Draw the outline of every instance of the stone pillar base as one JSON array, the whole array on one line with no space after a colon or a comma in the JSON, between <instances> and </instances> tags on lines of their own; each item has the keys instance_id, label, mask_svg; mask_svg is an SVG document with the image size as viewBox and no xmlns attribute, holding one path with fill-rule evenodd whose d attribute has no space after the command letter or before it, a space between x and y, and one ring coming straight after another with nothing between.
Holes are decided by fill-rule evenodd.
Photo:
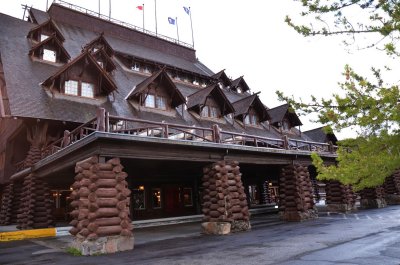
<instances>
[{"instance_id":1,"label":"stone pillar base","mask_svg":"<svg viewBox=\"0 0 400 265\"><path fill-rule=\"evenodd\" d=\"M310 209L303 212L304 211L286 211L280 212L280 216L281 220L286 221L300 222L303 221L307 220L316 219L318 218L318 211L314 209Z\"/></svg>"},{"instance_id":2,"label":"stone pillar base","mask_svg":"<svg viewBox=\"0 0 400 265\"><path fill-rule=\"evenodd\" d=\"M202 233L210 235L225 235L230 233L231 231L231 223L227 222L203 222L201 226L202 226Z\"/></svg>"},{"instance_id":3,"label":"stone pillar base","mask_svg":"<svg viewBox=\"0 0 400 265\"><path fill-rule=\"evenodd\" d=\"M121 236L116 236L100 237L95 240L82 239L78 237L74 239L70 246L79 250L81 254L85 256L92 255L105 254L114 253L122 251L132 250L134 247L134 237L126 236Z\"/></svg>"},{"instance_id":4,"label":"stone pillar base","mask_svg":"<svg viewBox=\"0 0 400 265\"><path fill-rule=\"evenodd\" d=\"M251 229L251 225L249 221L240 220L236 220L232 222L231 223L231 232L236 232L247 231Z\"/></svg>"},{"instance_id":5,"label":"stone pillar base","mask_svg":"<svg viewBox=\"0 0 400 265\"><path fill-rule=\"evenodd\" d=\"M357 211L357 207L356 209L355 205L349 204L328 204L327 207L327 211L330 212L348 213L352 212Z\"/></svg>"},{"instance_id":6,"label":"stone pillar base","mask_svg":"<svg viewBox=\"0 0 400 265\"><path fill-rule=\"evenodd\" d=\"M383 208L387 206L385 199L361 199L360 201L360 205L362 209Z\"/></svg>"},{"instance_id":7,"label":"stone pillar base","mask_svg":"<svg viewBox=\"0 0 400 265\"><path fill-rule=\"evenodd\" d=\"M388 205L400 205L400 195L396 194L386 194L385 199Z\"/></svg>"}]
</instances>

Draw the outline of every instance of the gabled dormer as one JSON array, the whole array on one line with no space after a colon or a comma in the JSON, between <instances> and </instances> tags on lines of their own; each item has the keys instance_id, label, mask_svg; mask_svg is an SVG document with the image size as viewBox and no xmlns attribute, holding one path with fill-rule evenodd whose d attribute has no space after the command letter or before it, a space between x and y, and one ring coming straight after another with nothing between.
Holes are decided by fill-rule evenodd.
<instances>
[{"instance_id":1,"label":"gabled dormer","mask_svg":"<svg viewBox=\"0 0 400 265\"><path fill-rule=\"evenodd\" d=\"M239 100L233 103L232 104L235 110L235 119L239 120L245 125L251 125L256 126L265 121L271 119L266 109L259 98L258 93L246 97Z\"/></svg>"},{"instance_id":2,"label":"gabled dormer","mask_svg":"<svg viewBox=\"0 0 400 265\"><path fill-rule=\"evenodd\" d=\"M231 84L230 88L231 90L236 92L240 94L246 92L250 92L250 88L249 87L245 81L243 77L243 76L240 77L232 81Z\"/></svg>"},{"instance_id":3,"label":"gabled dormer","mask_svg":"<svg viewBox=\"0 0 400 265\"><path fill-rule=\"evenodd\" d=\"M27 36L27 38L31 39L34 42L41 42L50 37L51 36L55 35L57 39L61 42L64 42L65 39L58 28L55 24L52 19L50 19L45 22L35 27L30 30Z\"/></svg>"},{"instance_id":4,"label":"gabled dormer","mask_svg":"<svg viewBox=\"0 0 400 265\"><path fill-rule=\"evenodd\" d=\"M116 67L114 63L110 57L107 54L104 49L103 47L92 54L93 56L96 60L99 65L109 73L110 73L116 69Z\"/></svg>"},{"instance_id":5,"label":"gabled dormer","mask_svg":"<svg viewBox=\"0 0 400 265\"><path fill-rule=\"evenodd\" d=\"M299 118L290 105L286 104L270 109L266 110L271 118L271 122L270 123L274 126L282 130L283 131L290 131L293 127L302 125L302 124Z\"/></svg>"},{"instance_id":6,"label":"gabled dormer","mask_svg":"<svg viewBox=\"0 0 400 265\"><path fill-rule=\"evenodd\" d=\"M114 51L112 47L109 45L102 32L99 36L84 46L83 50L88 50L93 53L97 52L99 50L103 49L108 56L111 57L114 55Z\"/></svg>"},{"instance_id":7,"label":"gabled dormer","mask_svg":"<svg viewBox=\"0 0 400 265\"><path fill-rule=\"evenodd\" d=\"M28 54L33 58L49 62L58 63L67 63L70 58L70 56L56 36L55 33L44 40L38 43L31 48Z\"/></svg>"},{"instance_id":8,"label":"gabled dormer","mask_svg":"<svg viewBox=\"0 0 400 265\"><path fill-rule=\"evenodd\" d=\"M146 110L156 109L166 111L176 108L176 107L185 103L185 98L177 88L166 72L164 68L163 68L141 82L134 87L125 99L131 101L133 105L137 105L144 108L139 108Z\"/></svg>"},{"instance_id":9,"label":"gabled dormer","mask_svg":"<svg viewBox=\"0 0 400 265\"><path fill-rule=\"evenodd\" d=\"M42 83L42 85L49 89L52 93L56 92L70 96L76 96L88 98L94 98L108 95L117 89L117 88L114 82L104 69L99 65L94 57L88 51L84 51L72 61L65 65L54 74Z\"/></svg>"},{"instance_id":10,"label":"gabled dormer","mask_svg":"<svg viewBox=\"0 0 400 265\"><path fill-rule=\"evenodd\" d=\"M225 70L221 70L221 71L213 75L212 78L216 79L220 85L221 88L229 88L231 85L231 81L227 75L226 76Z\"/></svg>"},{"instance_id":11,"label":"gabled dormer","mask_svg":"<svg viewBox=\"0 0 400 265\"><path fill-rule=\"evenodd\" d=\"M234 108L225 95L221 89L218 84L212 84L207 87L200 90L196 92L189 96L187 104L188 110L193 111L202 117L209 118L221 118L221 117L234 112Z\"/></svg>"}]
</instances>

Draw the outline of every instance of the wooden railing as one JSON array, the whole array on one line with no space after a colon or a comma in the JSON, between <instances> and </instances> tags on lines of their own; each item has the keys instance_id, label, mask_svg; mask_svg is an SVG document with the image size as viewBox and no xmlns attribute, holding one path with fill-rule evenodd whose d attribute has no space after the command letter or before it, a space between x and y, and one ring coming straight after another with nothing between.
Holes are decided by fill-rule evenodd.
<instances>
[{"instance_id":1,"label":"wooden railing","mask_svg":"<svg viewBox=\"0 0 400 265\"><path fill-rule=\"evenodd\" d=\"M321 153L333 153L337 151L337 147L331 144L314 142L288 138L286 135L281 138L271 138L254 135L224 131L216 124L209 128L200 127L169 123L152 121L133 118L128 118L109 115L104 109L99 109L96 117L78 127L71 132L65 131L63 137L46 147L43 151L42 158L46 157L83 138L95 131L104 131L112 133L133 135L147 137L157 137L166 139L194 141L249 146L290 150L294 150L313 151Z\"/></svg>"}]
</instances>

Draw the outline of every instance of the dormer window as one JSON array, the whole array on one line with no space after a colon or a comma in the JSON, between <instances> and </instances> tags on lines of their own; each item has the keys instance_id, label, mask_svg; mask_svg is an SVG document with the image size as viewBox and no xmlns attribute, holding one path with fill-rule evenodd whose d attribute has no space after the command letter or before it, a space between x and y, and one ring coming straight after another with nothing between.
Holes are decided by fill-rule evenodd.
<instances>
[{"instance_id":1,"label":"dormer window","mask_svg":"<svg viewBox=\"0 0 400 265\"><path fill-rule=\"evenodd\" d=\"M91 83L74 80L66 80L64 84L64 93L67 95L79 96L91 98L94 98L94 84Z\"/></svg>"},{"instance_id":2,"label":"dormer window","mask_svg":"<svg viewBox=\"0 0 400 265\"><path fill-rule=\"evenodd\" d=\"M49 39L49 35L43 34L41 34L40 37L40 42L41 42L47 39L48 37Z\"/></svg>"},{"instance_id":3,"label":"dormer window","mask_svg":"<svg viewBox=\"0 0 400 265\"><path fill-rule=\"evenodd\" d=\"M285 131L289 131L291 129L290 122L288 120L284 120L282 123L282 129Z\"/></svg>"},{"instance_id":4,"label":"dormer window","mask_svg":"<svg viewBox=\"0 0 400 265\"><path fill-rule=\"evenodd\" d=\"M237 87L237 91L236 89L237 93L241 94L242 92L243 94L243 89L242 91L241 87Z\"/></svg>"},{"instance_id":5,"label":"dormer window","mask_svg":"<svg viewBox=\"0 0 400 265\"><path fill-rule=\"evenodd\" d=\"M154 108L158 109L165 110L167 109L166 98L162 96L158 95L156 95L148 94L144 102L144 106L150 108Z\"/></svg>"},{"instance_id":6,"label":"dormer window","mask_svg":"<svg viewBox=\"0 0 400 265\"><path fill-rule=\"evenodd\" d=\"M220 116L220 112L218 108L214 106L206 106L208 105L204 106L201 112L201 115L202 117L217 118Z\"/></svg>"},{"instance_id":7,"label":"dormer window","mask_svg":"<svg viewBox=\"0 0 400 265\"><path fill-rule=\"evenodd\" d=\"M55 51L48 49L44 48L43 50L43 54L42 59L46 61L55 62L56 62L57 58L57 55Z\"/></svg>"},{"instance_id":8,"label":"dormer window","mask_svg":"<svg viewBox=\"0 0 400 265\"><path fill-rule=\"evenodd\" d=\"M133 63L132 67L131 65L131 70L136 71L140 71L140 65L137 63Z\"/></svg>"},{"instance_id":9,"label":"dormer window","mask_svg":"<svg viewBox=\"0 0 400 265\"><path fill-rule=\"evenodd\" d=\"M104 66L103 62L99 61L96 62L99 64L103 69L104 67Z\"/></svg>"},{"instance_id":10,"label":"dormer window","mask_svg":"<svg viewBox=\"0 0 400 265\"><path fill-rule=\"evenodd\" d=\"M244 123L247 125L257 125L259 124L259 120L256 114L249 114L247 115L246 115L244 119Z\"/></svg>"}]
</instances>

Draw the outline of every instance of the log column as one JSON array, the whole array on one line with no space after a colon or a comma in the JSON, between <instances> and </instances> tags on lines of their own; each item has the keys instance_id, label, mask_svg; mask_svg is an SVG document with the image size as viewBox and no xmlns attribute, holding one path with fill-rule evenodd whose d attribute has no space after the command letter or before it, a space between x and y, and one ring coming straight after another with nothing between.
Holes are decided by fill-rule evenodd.
<instances>
[{"instance_id":1,"label":"log column","mask_svg":"<svg viewBox=\"0 0 400 265\"><path fill-rule=\"evenodd\" d=\"M9 183L4 189L4 192L1 199L2 201L0 212L0 225L10 225L12 222L12 203L14 199L13 196L14 195L13 190L13 183Z\"/></svg>"},{"instance_id":2,"label":"log column","mask_svg":"<svg viewBox=\"0 0 400 265\"><path fill-rule=\"evenodd\" d=\"M130 192L126 179L127 173L123 172L123 167L118 158L114 158L103 163L99 162L99 157L93 156L76 164L75 172L77 173L71 194L71 206L72 210L71 215L73 219L70 224L74 227L69 232L75 237L72 246L80 250L83 255L90 255L106 253L111 253L133 249L134 243L132 232L132 225L129 216L129 198Z\"/></svg>"},{"instance_id":3,"label":"log column","mask_svg":"<svg viewBox=\"0 0 400 265\"><path fill-rule=\"evenodd\" d=\"M361 208L363 209L378 208L382 208L387 206L387 204L385 200L385 195L384 188L382 187L378 187L374 188L366 188L360 191L359 193L361 198L360 203Z\"/></svg>"},{"instance_id":4,"label":"log column","mask_svg":"<svg viewBox=\"0 0 400 265\"><path fill-rule=\"evenodd\" d=\"M204 221L202 225L203 232L207 234L227 234L231 232L244 231L248 230L251 228L249 220L249 211L240 172L239 163L235 161L221 161L205 167L203 170L204 175L202 179L204 189L202 210L204 214Z\"/></svg>"},{"instance_id":5,"label":"log column","mask_svg":"<svg viewBox=\"0 0 400 265\"><path fill-rule=\"evenodd\" d=\"M392 175L386 178L383 186L385 191L385 198L387 202L387 204L392 205L399 205L400 203L400 169L395 171Z\"/></svg>"},{"instance_id":6,"label":"log column","mask_svg":"<svg viewBox=\"0 0 400 265\"><path fill-rule=\"evenodd\" d=\"M356 210L354 193L350 185L344 185L338 181L328 181L325 183L327 210L330 212L338 212L347 213Z\"/></svg>"},{"instance_id":7,"label":"log column","mask_svg":"<svg viewBox=\"0 0 400 265\"><path fill-rule=\"evenodd\" d=\"M285 221L300 221L317 218L318 216L317 210L314 204L312 184L310 178L307 167L299 164L295 164L293 165L289 165L282 168L280 179L279 188L280 197L279 202L279 207L281 219Z\"/></svg>"}]
</instances>

